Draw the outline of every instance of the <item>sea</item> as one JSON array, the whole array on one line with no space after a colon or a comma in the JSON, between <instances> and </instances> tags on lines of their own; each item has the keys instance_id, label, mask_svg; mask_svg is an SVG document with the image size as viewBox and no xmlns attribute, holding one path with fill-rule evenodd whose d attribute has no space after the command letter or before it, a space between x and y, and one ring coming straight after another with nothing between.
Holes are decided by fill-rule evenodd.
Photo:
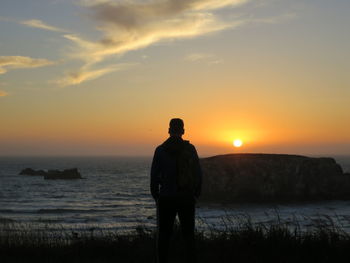
<instances>
[{"instance_id":1,"label":"sea","mask_svg":"<svg viewBox=\"0 0 350 263\"><path fill-rule=\"evenodd\" d=\"M84 231L91 229L126 232L133 231L141 226L147 229L154 229L156 225L156 207L149 190L149 174L151 163L151 157L0 157L0 225L28 225L32 227L73 231ZM220 204L197 204L196 212L197 228L206 229L225 229L228 224L237 225L248 220L256 224L272 224L276 223L298 224L305 228L312 227L318 224L335 224L350 233L350 201L335 200L331 201L297 203L239 204L224 205ZM25 168L42 169L59 169L78 168L83 178L78 180L46 180L40 176L33 176L19 175L20 171ZM335 156L336 161L340 164L345 172L350 172L350 156Z\"/></svg>"}]
</instances>

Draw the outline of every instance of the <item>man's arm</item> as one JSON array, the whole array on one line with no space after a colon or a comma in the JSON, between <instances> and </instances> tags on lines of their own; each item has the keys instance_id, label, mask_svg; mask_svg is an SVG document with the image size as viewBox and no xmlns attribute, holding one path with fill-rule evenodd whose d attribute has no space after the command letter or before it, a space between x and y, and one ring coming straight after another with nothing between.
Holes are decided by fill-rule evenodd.
<instances>
[{"instance_id":1,"label":"man's arm","mask_svg":"<svg viewBox=\"0 0 350 263\"><path fill-rule=\"evenodd\" d=\"M195 147L193 145L193 150L195 158L195 170L197 178L196 183L197 181L194 194L196 198L200 198L199 197L201 193L202 181L202 170L200 164L199 158Z\"/></svg>"},{"instance_id":2,"label":"man's arm","mask_svg":"<svg viewBox=\"0 0 350 263\"><path fill-rule=\"evenodd\" d=\"M152 196L156 201L159 197L159 193L160 177L160 171L161 173L160 165L160 161L159 150L158 147L155 151L152 163L151 170L150 188Z\"/></svg>"}]
</instances>

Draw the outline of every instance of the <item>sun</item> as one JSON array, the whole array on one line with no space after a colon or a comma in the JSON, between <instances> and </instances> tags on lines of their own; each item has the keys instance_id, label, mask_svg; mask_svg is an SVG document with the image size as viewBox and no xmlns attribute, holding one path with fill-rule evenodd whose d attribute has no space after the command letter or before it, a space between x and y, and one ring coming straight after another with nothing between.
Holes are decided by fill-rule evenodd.
<instances>
[{"instance_id":1,"label":"sun","mask_svg":"<svg viewBox=\"0 0 350 263\"><path fill-rule=\"evenodd\" d=\"M235 139L233 142L234 147L237 147L238 148L242 146L243 144L242 140L238 139Z\"/></svg>"}]
</instances>

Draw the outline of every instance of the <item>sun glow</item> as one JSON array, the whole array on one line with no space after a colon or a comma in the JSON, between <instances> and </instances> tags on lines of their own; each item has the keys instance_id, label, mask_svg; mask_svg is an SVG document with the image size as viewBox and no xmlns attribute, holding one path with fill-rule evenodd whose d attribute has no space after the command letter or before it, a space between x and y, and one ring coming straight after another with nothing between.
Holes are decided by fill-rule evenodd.
<instances>
[{"instance_id":1,"label":"sun glow","mask_svg":"<svg viewBox=\"0 0 350 263\"><path fill-rule=\"evenodd\" d=\"M242 146L243 144L242 140L238 139L235 139L233 142L234 147L238 147L237 148Z\"/></svg>"}]
</instances>

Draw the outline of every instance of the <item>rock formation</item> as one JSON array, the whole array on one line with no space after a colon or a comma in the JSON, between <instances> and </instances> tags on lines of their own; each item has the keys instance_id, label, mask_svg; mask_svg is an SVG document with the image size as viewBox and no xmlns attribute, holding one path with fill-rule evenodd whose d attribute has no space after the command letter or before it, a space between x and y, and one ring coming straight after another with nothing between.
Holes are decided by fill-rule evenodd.
<instances>
[{"instance_id":1,"label":"rock formation","mask_svg":"<svg viewBox=\"0 0 350 263\"><path fill-rule=\"evenodd\" d=\"M43 176L47 173L45 171L41 170L35 170L31 168L27 168L25 169L24 169L18 174L23 175L38 176Z\"/></svg>"},{"instance_id":2,"label":"rock formation","mask_svg":"<svg viewBox=\"0 0 350 263\"><path fill-rule=\"evenodd\" d=\"M30 168L26 168L20 172L20 175L42 176L44 176L44 179L82 179L81 175L78 170L77 168L62 170L64 171L54 170L48 170L47 172L42 170L34 170Z\"/></svg>"},{"instance_id":3,"label":"rock formation","mask_svg":"<svg viewBox=\"0 0 350 263\"><path fill-rule=\"evenodd\" d=\"M236 202L299 201L333 199L350 199L350 174L344 174L340 165L336 163L334 159L330 158L312 158L303 156L275 154L229 154L200 159L203 172L203 180L202 201L221 202Z\"/></svg>"}]
</instances>

